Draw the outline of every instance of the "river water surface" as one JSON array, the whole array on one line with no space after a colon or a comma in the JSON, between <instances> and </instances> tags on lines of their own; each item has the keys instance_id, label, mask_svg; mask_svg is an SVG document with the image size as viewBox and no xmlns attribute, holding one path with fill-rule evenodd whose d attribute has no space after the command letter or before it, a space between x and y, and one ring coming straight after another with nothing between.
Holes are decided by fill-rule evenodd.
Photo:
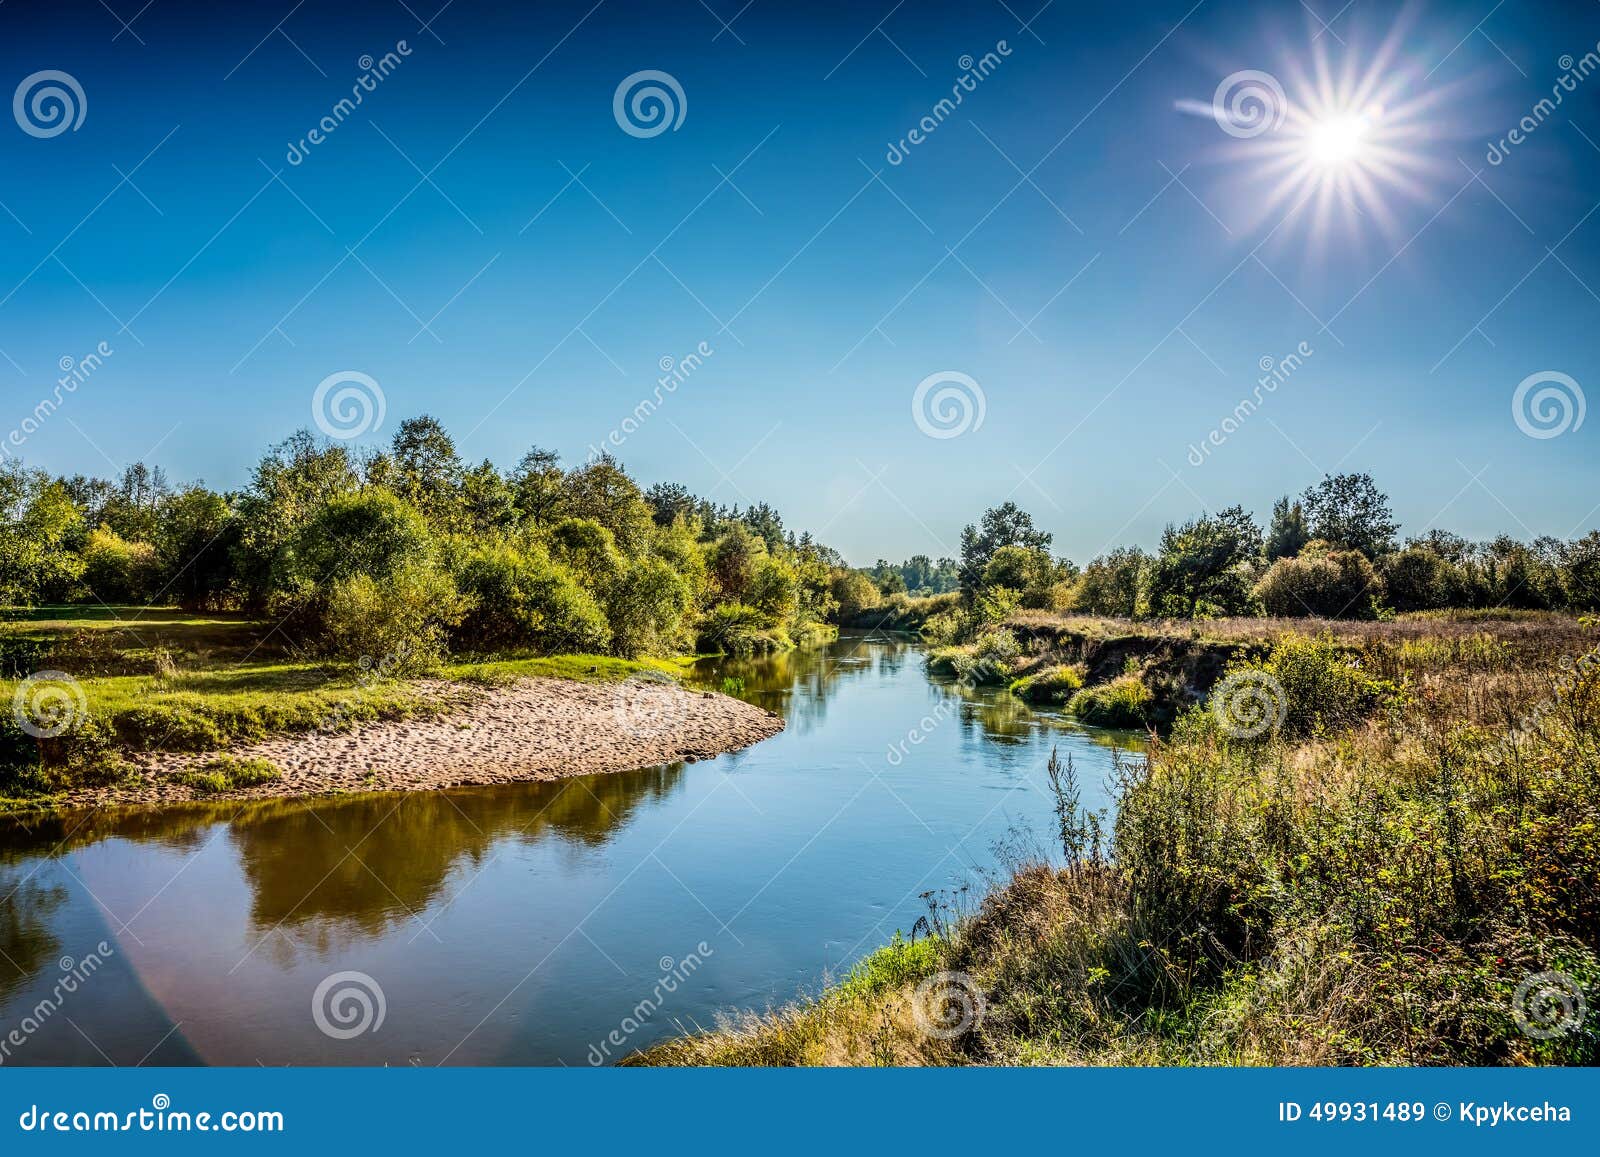
<instances>
[{"instance_id":1,"label":"river water surface","mask_svg":"<svg viewBox=\"0 0 1600 1157\"><path fill-rule=\"evenodd\" d=\"M759 661L715 660L699 665L696 682L730 689L787 717L785 732L750 749L710 761L538 784L67 816L25 829L0 829L0 1064L602 1064L733 1009L763 1009L813 990L927 912L926 892L975 897L1011 847L1044 846L1054 823L1043 769L1052 744L1073 755L1088 806L1104 806L1113 750L1135 741L1030 710L1002 692L975 691L925 677L920 647L902 638L849 634L832 644Z\"/></svg>"}]
</instances>

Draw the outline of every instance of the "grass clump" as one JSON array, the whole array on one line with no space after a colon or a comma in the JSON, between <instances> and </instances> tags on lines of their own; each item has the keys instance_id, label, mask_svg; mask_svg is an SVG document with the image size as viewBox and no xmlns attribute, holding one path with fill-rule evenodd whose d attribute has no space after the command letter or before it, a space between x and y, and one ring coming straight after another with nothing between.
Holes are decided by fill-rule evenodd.
<instances>
[{"instance_id":1,"label":"grass clump","mask_svg":"<svg viewBox=\"0 0 1600 1157\"><path fill-rule=\"evenodd\" d=\"M1066 703L1084 687L1084 674L1082 666L1075 664L1057 664L1015 680L1010 687L1011 693L1032 704L1057 705Z\"/></svg>"},{"instance_id":2,"label":"grass clump","mask_svg":"<svg viewBox=\"0 0 1600 1157\"><path fill-rule=\"evenodd\" d=\"M280 781L282 772L268 760L257 758L238 759L230 756L222 756L207 761L198 767L175 773L171 778L202 795L212 795L259 786Z\"/></svg>"},{"instance_id":3,"label":"grass clump","mask_svg":"<svg viewBox=\"0 0 1600 1157\"><path fill-rule=\"evenodd\" d=\"M1067 710L1082 722L1094 726L1127 729L1145 728L1156 721L1156 697L1138 673L1129 672L1104 683L1078 691L1068 700Z\"/></svg>"}]
</instances>

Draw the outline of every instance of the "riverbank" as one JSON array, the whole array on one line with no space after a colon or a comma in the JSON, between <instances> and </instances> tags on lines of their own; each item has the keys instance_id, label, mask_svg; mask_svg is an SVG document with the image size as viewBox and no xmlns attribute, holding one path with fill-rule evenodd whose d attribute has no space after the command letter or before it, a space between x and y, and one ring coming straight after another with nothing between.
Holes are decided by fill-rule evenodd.
<instances>
[{"instance_id":1,"label":"riverbank","mask_svg":"<svg viewBox=\"0 0 1600 1157\"><path fill-rule=\"evenodd\" d=\"M1057 827L1048 862L1029 858L977 905L941 906L819 993L777 1011L727 1015L714 1030L652 1047L629 1063L664 1065L1084 1064L1107 1065L1420 1065L1595 1064L1600 1061L1600 1018L1594 1014L1600 971L1600 641L1592 621L1528 615L1420 618L1311 637L1285 632L1259 654L1231 661L1205 703L1179 713L1171 734L1114 771L1114 818L1085 810L1071 760L1053 761ZM1205 624L1217 639L1259 643L1260 623ZM1154 626L1110 623L1107 638L1161 635ZM1084 635L1083 624L1066 624L1063 644Z\"/></svg>"},{"instance_id":2,"label":"riverbank","mask_svg":"<svg viewBox=\"0 0 1600 1157\"><path fill-rule=\"evenodd\" d=\"M503 686L476 686L439 680L419 681L411 689L438 709L428 716L360 723L346 729L287 734L206 754L146 753L131 758L132 769L113 784L69 790L51 800L58 807L165 803L197 799L248 799L365 791L410 791L540 780L702 760L749 746L783 730L782 717L722 694L687 689L664 677L593 683L551 678L524 678Z\"/></svg>"}]
</instances>

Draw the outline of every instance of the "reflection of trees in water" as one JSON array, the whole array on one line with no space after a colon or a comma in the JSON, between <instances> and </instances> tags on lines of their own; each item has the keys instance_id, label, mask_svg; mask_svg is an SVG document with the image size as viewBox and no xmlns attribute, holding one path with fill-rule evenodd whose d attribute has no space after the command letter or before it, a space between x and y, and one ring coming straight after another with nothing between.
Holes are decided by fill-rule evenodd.
<instances>
[{"instance_id":1,"label":"reflection of trees in water","mask_svg":"<svg viewBox=\"0 0 1600 1157\"><path fill-rule=\"evenodd\" d=\"M49 928L49 917L67 898L67 888L60 886L46 886L33 879L25 879L26 872L0 872L0 1004L48 965L54 964L61 943Z\"/></svg>"},{"instance_id":2,"label":"reflection of trees in water","mask_svg":"<svg viewBox=\"0 0 1600 1157\"><path fill-rule=\"evenodd\" d=\"M693 684L715 690L727 690L743 699L783 715L789 729L803 735L824 723L828 698L845 683L871 674L887 678L898 675L908 658L917 653L908 637L880 633L844 635L831 643L749 658L719 657L696 662L689 678ZM724 679L743 681L742 689L728 687Z\"/></svg>"},{"instance_id":3,"label":"reflection of trees in water","mask_svg":"<svg viewBox=\"0 0 1600 1157\"><path fill-rule=\"evenodd\" d=\"M288 936L273 936L263 951L292 954L296 941L323 952L359 939L376 937L440 902L451 872L459 866L469 878L505 840L529 845L553 837L584 848L602 846L642 804L664 798L681 784L683 764L620 773L447 791L182 805L162 809L54 816L5 831L0 863L16 865L19 881L39 858L114 838L192 851L212 838L214 825L225 822L252 896L249 915L252 940L280 927ZM66 892L33 884L20 887L0 876L0 996L35 972L58 948L46 920Z\"/></svg>"},{"instance_id":4,"label":"reflection of trees in water","mask_svg":"<svg viewBox=\"0 0 1600 1157\"><path fill-rule=\"evenodd\" d=\"M376 937L441 902L450 873L460 865L469 877L493 856L497 844L509 840L529 845L551 836L588 847L601 846L642 803L662 799L681 782L682 764L623 773L463 790L349 797L330 801L276 801L240 815L229 830L252 894L250 917L254 937L279 927L291 937L273 937L273 952L292 952L291 939L323 952L358 939Z\"/></svg>"}]
</instances>

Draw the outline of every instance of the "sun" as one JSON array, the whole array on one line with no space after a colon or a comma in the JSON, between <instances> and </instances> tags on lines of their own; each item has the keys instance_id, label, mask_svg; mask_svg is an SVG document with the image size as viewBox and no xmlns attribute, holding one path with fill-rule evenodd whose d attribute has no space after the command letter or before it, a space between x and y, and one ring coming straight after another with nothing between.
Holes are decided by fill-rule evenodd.
<instances>
[{"instance_id":1,"label":"sun","mask_svg":"<svg viewBox=\"0 0 1600 1157\"><path fill-rule=\"evenodd\" d=\"M1337 114L1329 116L1308 125L1304 140L1304 146L1308 158L1313 164L1325 169L1336 169L1361 165L1365 156L1368 139L1378 118L1375 112L1355 114Z\"/></svg>"},{"instance_id":2,"label":"sun","mask_svg":"<svg viewBox=\"0 0 1600 1157\"><path fill-rule=\"evenodd\" d=\"M1335 49L1326 38L1312 42L1304 56L1285 46L1272 53L1272 70L1250 69L1233 72L1222 79L1211 101L1178 100L1177 110L1209 120L1222 131L1206 147L1212 159L1233 171L1226 191L1249 236L1259 228L1309 235L1318 247L1373 230L1391 240L1401 237L1400 209L1429 202L1438 186L1454 171L1439 147L1450 121L1457 120L1464 91L1460 83L1434 84L1421 61L1402 47L1408 21L1401 19L1375 42L1355 33Z\"/></svg>"}]
</instances>

